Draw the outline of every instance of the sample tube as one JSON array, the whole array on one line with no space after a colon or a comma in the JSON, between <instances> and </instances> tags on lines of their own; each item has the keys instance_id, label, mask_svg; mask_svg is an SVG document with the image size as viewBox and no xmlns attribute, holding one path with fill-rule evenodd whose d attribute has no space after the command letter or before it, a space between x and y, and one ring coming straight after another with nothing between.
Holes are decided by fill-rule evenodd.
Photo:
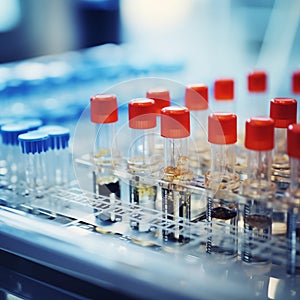
<instances>
[{"instance_id":1,"label":"sample tube","mask_svg":"<svg viewBox=\"0 0 300 300\"><path fill-rule=\"evenodd\" d=\"M236 167L237 171L240 175L241 180L245 179L247 172L247 152L244 146L245 127L245 123L247 119L255 116L267 116L269 112L269 103L267 92L267 73L263 71L255 70L247 74L247 92L242 95L241 101L237 101L239 114L238 129L237 156L237 165Z\"/></svg>"},{"instance_id":2,"label":"sample tube","mask_svg":"<svg viewBox=\"0 0 300 300\"><path fill-rule=\"evenodd\" d=\"M160 119L161 111L162 108L166 107L171 105L170 93L168 89L162 88L151 88L153 89L149 89L146 93L146 98L154 99L155 103L157 118L157 135L154 142L155 142L155 149L156 153L163 155L164 148L163 150L163 148L164 142L160 135L160 131L161 123Z\"/></svg>"},{"instance_id":3,"label":"sample tube","mask_svg":"<svg viewBox=\"0 0 300 300\"><path fill-rule=\"evenodd\" d=\"M18 136L31 130L30 129L27 124L19 123L12 123L1 126L1 132L3 148L3 152L5 153L6 169L5 173L3 177L2 185L6 186L10 189L14 190L17 193L22 193L22 187L24 183L24 173L23 164L21 163L21 159Z\"/></svg>"},{"instance_id":4,"label":"sample tube","mask_svg":"<svg viewBox=\"0 0 300 300\"><path fill-rule=\"evenodd\" d=\"M300 275L300 188L299 184L300 164L300 124L292 124L288 126L287 137L287 152L289 156L290 160L290 167L291 173L290 180L290 184L289 188L286 193L285 201L288 205L287 224L288 255L287 256L287 272L292 275Z\"/></svg>"},{"instance_id":5,"label":"sample tube","mask_svg":"<svg viewBox=\"0 0 300 300\"><path fill-rule=\"evenodd\" d=\"M208 86L204 84L191 84L186 87L185 92L185 106L190 110L191 122L191 135L189 149L189 154L190 162L195 174L200 175L204 175L208 171L210 155L210 149L209 144L207 141L207 130L208 108Z\"/></svg>"},{"instance_id":6,"label":"sample tube","mask_svg":"<svg viewBox=\"0 0 300 300\"><path fill-rule=\"evenodd\" d=\"M129 172L133 175L130 180L129 195L130 203L153 209L155 208L155 203L157 191L157 187L151 181L150 177L159 167L158 160L155 156L154 135L154 131L156 128L156 119L155 104L154 100L145 98L138 98L130 101L128 105L129 121L129 126L131 129L131 144L129 150L127 163ZM150 226L147 222L143 221L143 215L141 216L137 215L131 222L131 228L141 231L146 231L150 230ZM136 220L140 218L142 219L140 221ZM146 213L146 218L149 217Z\"/></svg>"},{"instance_id":7,"label":"sample tube","mask_svg":"<svg viewBox=\"0 0 300 300\"><path fill-rule=\"evenodd\" d=\"M49 177L49 186L65 186L69 184L70 180L70 161L71 157L70 156L69 145L70 133L69 129L61 126L55 126L47 125L39 128L38 131L44 132L49 135L49 152L48 157L49 161L47 165Z\"/></svg>"},{"instance_id":8,"label":"sample tube","mask_svg":"<svg viewBox=\"0 0 300 300\"><path fill-rule=\"evenodd\" d=\"M25 173L26 188L28 192L30 199L34 201L34 198L41 198L43 197L48 186L48 176L46 166L47 156L46 154L48 150L49 144L49 137L47 133L36 131L32 131L19 135L18 139L22 150Z\"/></svg>"},{"instance_id":9,"label":"sample tube","mask_svg":"<svg viewBox=\"0 0 300 300\"><path fill-rule=\"evenodd\" d=\"M115 95L107 94L98 94L90 98L91 121L96 124L96 129L95 144L93 158L95 169L93 172L93 189L96 196L105 196L110 198L110 203L113 204L115 199L120 197L120 185L119 178L114 173L114 169L118 159L118 150L116 146L115 133L115 125L118 120L118 112L117 99ZM115 221L115 214L113 213L105 214L107 213L101 213L96 215L101 221ZM94 212L98 212L97 207Z\"/></svg>"},{"instance_id":10,"label":"sample tube","mask_svg":"<svg viewBox=\"0 0 300 300\"><path fill-rule=\"evenodd\" d=\"M211 145L211 165L210 170L205 177L205 186L209 189L207 199L206 219L208 223L208 235L206 247L206 252L210 254L215 253L222 254L232 258L237 256L238 250L237 236L238 232L238 202L233 193L237 192L239 185L239 178L235 171L235 144L237 140L237 118L235 114L231 113L211 113L208 119L208 140Z\"/></svg>"},{"instance_id":11,"label":"sample tube","mask_svg":"<svg viewBox=\"0 0 300 300\"><path fill-rule=\"evenodd\" d=\"M227 78L221 79L215 80L214 85L214 98L211 104L213 112L226 112L235 113L236 111L235 95L234 90L234 81L235 80Z\"/></svg>"},{"instance_id":12,"label":"sample tube","mask_svg":"<svg viewBox=\"0 0 300 300\"><path fill-rule=\"evenodd\" d=\"M270 101L270 117L274 120L275 124L275 148L273 154L272 172L274 177L273 181L274 180L277 185L279 189L286 189L288 185L289 171L289 160L286 147L287 141L287 127L291 124L296 123L297 119L297 101L292 98L275 98Z\"/></svg>"},{"instance_id":13,"label":"sample tube","mask_svg":"<svg viewBox=\"0 0 300 300\"><path fill-rule=\"evenodd\" d=\"M190 208L190 193L188 189L184 187L184 184L189 182L193 177L193 173L189 166L188 147L188 138L190 135L190 115L189 111L186 107L171 106L161 109L161 135L164 139L165 147L164 167L162 171L161 176L164 182L162 185L162 207L164 218L173 221L174 224L170 226L170 230L163 230L163 237L164 241L172 241L187 242L189 239L189 235L186 230L188 228L183 228L182 223L189 222L191 213Z\"/></svg>"},{"instance_id":14,"label":"sample tube","mask_svg":"<svg viewBox=\"0 0 300 300\"><path fill-rule=\"evenodd\" d=\"M247 160L248 171L247 178L242 185L242 193L246 199L243 216L244 220L244 239L242 247L242 260L248 263L259 264L269 264L271 260L271 247L270 242L272 231L272 198L275 196L276 186L271 180L272 150L274 146L274 123L273 119L266 117L254 117L246 121L245 138L245 144L248 154Z\"/></svg>"}]
</instances>

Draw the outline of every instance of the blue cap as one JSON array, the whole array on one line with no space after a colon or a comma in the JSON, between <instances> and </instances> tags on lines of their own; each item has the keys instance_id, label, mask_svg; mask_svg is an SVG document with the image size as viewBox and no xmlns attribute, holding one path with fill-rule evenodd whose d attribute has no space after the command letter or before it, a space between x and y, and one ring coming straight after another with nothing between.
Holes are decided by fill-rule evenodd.
<instances>
[{"instance_id":1,"label":"blue cap","mask_svg":"<svg viewBox=\"0 0 300 300\"><path fill-rule=\"evenodd\" d=\"M49 144L49 137L47 133L38 131L32 131L19 135L19 137L18 138L22 149L22 153L26 153L27 154L31 153L33 154L38 153L45 152L48 150Z\"/></svg>"},{"instance_id":2,"label":"blue cap","mask_svg":"<svg viewBox=\"0 0 300 300\"><path fill-rule=\"evenodd\" d=\"M55 149L59 150L60 149L64 149L68 147L68 143L70 138L70 133L69 129L61 126L51 125L47 125L39 128L38 131L47 133L49 136L49 146L51 149Z\"/></svg>"},{"instance_id":3,"label":"blue cap","mask_svg":"<svg viewBox=\"0 0 300 300\"><path fill-rule=\"evenodd\" d=\"M28 132L30 129L27 124L19 123L10 123L12 124L7 124L2 126L1 129L2 140L3 144L10 145L17 145L19 144L18 137L21 134Z\"/></svg>"},{"instance_id":4,"label":"blue cap","mask_svg":"<svg viewBox=\"0 0 300 300\"><path fill-rule=\"evenodd\" d=\"M19 121L23 124L26 124L30 129L31 130L36 130L43 124L42 120L41 120L37 118L27 118L29 119L24 119Z\"/></svg>"}]
</instances>

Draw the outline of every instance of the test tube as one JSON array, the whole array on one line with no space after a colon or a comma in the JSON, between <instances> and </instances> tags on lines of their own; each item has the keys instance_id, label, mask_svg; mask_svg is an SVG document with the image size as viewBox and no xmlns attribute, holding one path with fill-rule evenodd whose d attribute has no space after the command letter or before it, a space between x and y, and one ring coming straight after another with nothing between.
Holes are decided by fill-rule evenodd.
<instances>
[{"instance_id":1,"label":"test tube","mask_svg":"<svg viewBox=\"0 0 300 300\"><path fill-rule=\"evenodd\" d=\"M210 155L210 149L209 145L207 141L207 131L208 109L208 86L200 83L201 84L191 84L186 87L185 92L185 106L190 110L191 122L191 135L189 149L189 154L191 165L193 169L195 174L200 175L204 175L208 171Z\"/></svg>"},{"instance_id":2,"label":"test tube","mask_svg":"<svg viewBox=\"0 0 300 300\"><path fill-rule=\"evenodd\" d=\"M2 184L13 190L17 193L22 193L22 187L24 183L24 172L23 165L21 162L21 153L19 147L19 143L18 136L29 131L30 129L26 123L25 124L18 122L20 123L12 123L1 126L1 132L3 148L3 152L5 153L6 169L3 178Z\"/></svg>"},{"instance_id":3,"label":"test tube","mask_svg":"<svg viewBox=\"0 0 300 300\"><path fill-rule=\"evenodd\" d=\"M49 152L48 157L49 161L47 165L49 177L49 186L67 186L70 181L70 161L71 157L70 156L69 145L70 133L69 129L61 126L51 125L47 125L39 128L38 131L44 132L49 135Z\"/></svg>"},{"instance_id":4,"label":"test tube","mask_svg":"<svg viewBox=\"0 0 300 300\"><path fill-rule=\"evenodd\" d=\"M247 179L243 181L241 192L246 199L243 216L244 222L244 238L242 248L242 261L262 265L269 265L271 257L271 248L270 241L272 233L272 202L276 189L276 185L271 180L272 149L274 148L274 123L273 119L266 117L252 117L246 121L245 136L245 146L247 150L247 164L248 168L247 173Z\"/></svg>"},{"instance_id":5,"label":"test tube","mask_svg":"<svg viewBox=\"0 0 300 300\"><path fill-rule=\"evenodd\" d=\"M115 138L115 125L118 120L118 109L116 96L112 94L97 94L90 98L91 121L96 124L95 143L93 154L93 160L95 168L93 172L93 189L96 196L104 196L108 197L111 204L113 204L116 198L120 199L121 192L119 178L114 173L115 166L118 162L119 156ZM95 216L102 221L115 221L115 213L100 213ZM98 212L97 207L94 212Z\"/></svg>"},{"instance_id":6,"label":"test tube","mask_svg":"<svg viewBox=\"0 0 300 300\"><path fill-rule=\"evenodd\" d=\"M48 176L46 166L47 156L46 154L48 150L49 144L49 137L47 133L36 131L32 131L19 135L18 138L22 150L25 173L25 177L26 187L31 201L37 198L44 198L45 191L48 187Z\"/></svg>"},{"instance_id":7,"label":"test tube","mask_svg":"<svg viewBox=\"0 0 300 300\"><path fill-rule=\"evenodd\" d=\"M267 93L268 87L267 83L268 77L266 72L261 70L255 70L247 74L247 88L246 92L241 95L241 101L237 101L239 114L238 129L237 156L237 171L240 175L241 180L245 179L247 171L247 152L244 146L245 127L245 123L247 119L255 116L267 116L269 112L269 98Z\"/></svg>"},{"instance_id":8,"label":"test tube","mask_svg":"<svg viewBox=\"0 0 300 300\"><path fill-rule=\"evenodd\" d=\"M291 80L291 90L292 98L298 98L300 95L300 70L296 70L292 73ZM298 106L297 115L298 119L300 116L300 110L299 112L300 106Z\"/></svg>"},{"instance_id":9,"label":"test tube","mask_svg":"<svg viewBox=\"0 0 300 300\"><path fill-rule=\"evenodd\" d=\"M163 241L178 241L183 243L189 241L189 235L186 229L180 224L183 223L189 222L191 216L190 201L191 195L188 189L183 186L193 178L193 173L189 166L188 147L188 138L190 135L190 115L189 110L185 107L173 106L169 106L161 109L161 135L164 139L165 145L164 167L161 174L161 177L165 183L162 184L162 207L164 218L172 221L176 224L170 226L170 230L163 230Z\"/></svg>"},{"instance_id":10,"label":"test tube","mask_svg":"<svg viewBox=\"0 0 300 300\"><path fill-rule=\"evenodd\" d=\"M234 113L236 112L235 91L234 80L230 78L221 78L223 79L219 79L215 80L214 85L214 98L211 104L212 104L212 110L215 112L225 112Z\"/></svg>"},{"instance_id":11,"label":"test tube","mask_svg":"<svg viewBox=\"0 0 300 300\"><path fill-rule=\"evenodd\" d=\"M164 88L160 88L158 87L156 88L152 88L146 91L146 98L152 99L156 102L155 103L157 118L157 135L154 142L155 142L155 151L160 154L163 155L164 147L163 149L164 142L160 135L161 119L160 117L161 113L161 109L163 108L171 105L170 93L168 89Z\"/></svg>"},{"instance_id":12,"label":"test tube","mask_svg":"<svg viewBox=\"0 0 300 300\"><path fill-rule=\"evenodd\" d=\"M292 98L275 98L270 101L270 117L274 120L275 124L275 146L273 154L272 172L274 177L273 181L274 180L277 184L279 189L286 189L288 185L289 171L289 159L287 153L287 127L291 124L296 123L297 119L297 101Z\"/></svg>"},{"instance_id":13,"label":"test tube","mask_svg":"<svg viewBox=\"0 0 300 300\"><path fill-rule=\"evenodd\" d=\"M208 140L211 145L211 163L210 170L205 176L205 185L208 190L207 199L206 221L208 222L208 236L206 246L206 252L210 254L216 253L222 255L232 258L236 257L238 252L238 242L237 238L238 230L238 202L236 198L233 194L237 192L239 187L239 177L235 172L235 144L237 140L237 118L235 114L223 112L224 113L213 113L208 116Z\"/></svg>"},{"instance_id":14,"label":"test tube","mask_svg":"<svg viewBox=\"0 0 300 300\"><path fill-rule=\"evenodd\" d=\"M152 178L152 184L150 176L154 174L154 172L158 171L159 166L157 157L155 156L154 135L154 131L156 128L156 119L155 104L154 100L145 98L138 98L130 101L128 105L129 126L131 129L131 144L129 150L127 163L129 172L133 175L130 180L129 195L130 203L153 209L155 208L155 203L157 192L157 188ZM146 222L136 220L140 218L140 216L136 216L134 220L131 221L131 228L141 231L146 231L150 230L150 225Z\"/></svg>"},{"instance_id":15,"label":"test tube","mask_svg":"<svg viewBox=\"0 0 300 300\"><path fill-rule=\"evenodd\" d=\"M287 191L285 197L285 201L288 205L287 224L287 239L288 243L287 247L288 251L287 260L287 272L294 276L300 274L300 189L299 185L300 163L300 124L292 124L288 126L287 137L287 152L289 156L290 160L290 164L291 176L289 189Z\"/></svg>"}]
</instances>

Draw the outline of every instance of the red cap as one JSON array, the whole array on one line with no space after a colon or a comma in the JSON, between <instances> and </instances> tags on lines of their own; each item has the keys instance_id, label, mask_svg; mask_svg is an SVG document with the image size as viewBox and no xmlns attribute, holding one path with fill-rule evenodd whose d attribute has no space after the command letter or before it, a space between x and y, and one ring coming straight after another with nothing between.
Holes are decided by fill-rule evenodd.
<instances>
[{"instance_id":1,"label":"red cap","mask_svg":"<svg viewBox=\"0 0 300 300\"><path fill-rule=\"evenodd\" d=\"M109 123L117 122L118 120L118 109L116 96L111 94L98 94L91 97L90 101L91 117L91 121L98 124Z\"/></svg>"},{"instance_id":2,"label":"red cap","mask_svg":"<svg viewBox=\"0 0 300 300\"><path fill-rule=\"evenodd\" d=\"M213 113L209 115L208 120L208 141L213 144L232 144L236 143L237 139L237 117L235 114L231 113Z\"/></svg>"},{"instance_id":3,"label":"red cap","mask_svg":"<svg viewBox=\"0 0 300 300\"><path fill-rule=\"evenodd\" d=\"M249 74L248 75L248 91L251 92L265 92L267 89L267 75L265 72L261 71L254 71Z\"/></svg>"},{"instance_id":4,"label":"red cap","mask_svg":"<svg viewBox=\"0 0 300 300\"><path fill-rule=\"evenodd\" d=\"M203 84L191 84L186 87L185 92L185 103L186 107L190 110L204 110L208 109L208 86Z\"/></svg>"},{"instance_id":5,"label":"red cap","mask_svg":"<svg viewBox=\"0 0 300 300\"><path fill-rule=\"evenodd\" d=\"M275 122L275 128L287 128L289 124L296 123L297 117L297 102L295 99L291 98L275 98L271 100L270 105L270 116Z\"/></svg>"},{"instance_id":6,"label":"red cap","mask_svg":"<svg viewBox=\"0 0 300 300\"><path fill-rule=\"evenodd\" d=\"M300 124L291 124L288 126L287 135L287 152L290 157L292 157L300 159Z\"/></svg>"},{"instance_id":7,"label":"red cap","mask_svg":"<svg viewBox=\"0 0 300 300\"><path fill-rule=\"evenodd\" d=\"M145 98L138 98L130 101L128 105L129 121L129 126L130 128L139 129L147 129L156 127L155 101L151 99Z\"/></svg>"},{"instance_id":8,"label":"red cap","mask_svg":"<svg viewBox=\"0 0 300 300\"><path fill-rule=\"evenodd\" d=\"M215 100L233 100L234 98L234 80L232 79L218 79L220 80L216 80L214 84L214 96Z\"/></svg>"},{"instance_id":9,"label":"red cap","mask_svg":"<svg viewBox=\"0 0 300 300\"><path fill-rule=\"evenodd\" d=\"M170 95L169 90L161 88L153 88L155 89L151 89L146 92L146 97L154 100L155 101L156 109L156 113L159 114L161 113L161 109L165 107L170 106L171 101L170 100Z\"/></svg>"},{"instance_id":10,"label":"red cap","mask_svg":"<svg viewBox=\"0 0 300 300\"><path fill-rule=\"evenodd\" d=\"M246 121L245 138L245 148L252 150L261 151L272 150L274 147L274 120L270 118L266 117L252 117Z\"/></svg>"},{"instance_id":11,"label":"red cap","mask_svg":"<svg viewBox=\"0 0 300 300\"><path fill-rule=\"evenodd\" d=\"M168 138L184 138L189 136L190 134L190 115L189 110L185 107L173 106L169 106L164 108L161 110L161 136Z\"/></svg>"},{"instance_id":12,"label":"red cap","mask_svg":"<svg viewBox=\"0 0 300 300\"><path fill-rule=\"evenodd\" d=\"M292 76L292 92L296 94L300 94L300 69L299 71L295 71Z\"/></svg>"}]
</instances>

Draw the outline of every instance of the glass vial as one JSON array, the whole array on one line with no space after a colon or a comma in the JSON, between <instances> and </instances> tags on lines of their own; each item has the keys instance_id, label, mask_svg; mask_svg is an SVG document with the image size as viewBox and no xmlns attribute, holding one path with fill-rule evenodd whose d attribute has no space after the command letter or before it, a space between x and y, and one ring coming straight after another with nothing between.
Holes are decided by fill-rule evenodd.
<instances>
[{"instance_id":1,"label":"glass vial","mask_svg":"<svg viewBox=\"0 0 300 300\"><path fill-rule=\"evenodd\" d=\"M191 166L195 174L200 175L204 175L208 171L210 156L210 147L207 141L207 131L208 109L208 86L204 84L191 84L186 87L185 92L185 105L190 111L191 135L190 140L189 151L189 155Z\"/></svg>"},{"instance_id":2,"label":"glass vial","mask_svg":"<svg viewBox=\"0 0 300 300\"><path fill-rule=\"evenodd\" d=\"M276 189L276 185L271 180L272 149L274 148L274 122L271 118L265 117L254 117L246 121L245 136L245 146L247 150L247 167L248 165L247 179L243 182L241 192L246 199L243 216L244 224L244 238L242 248L242 260L245 262L260 265L268 265L271 261L271 247L270 242L272 234L272 202Z\"/></svg>"},{"instance_id":3,"label":"glass vial","mask_svg":"<svg viewBox=\"0 0 300 300\"><path fill-rule=\"evenodd\" d=\"M18 137L22 151L25 172L25 176L26 188L29 194L29 198L32 202L36 198L43 198L46 190L48 186L48 175L46 167L47 157L47 153L49 145L49 137L47 133L36 131L32 131L20 135Z\"/></svg>"},{"instance_id":4,"label":"glass vial","mask_svg":"<svg viewBox=\"0 0 300 300\"><path fill-rule=\"evenodd\" d=\"M70 182L71 177L71 173L70 169L71 165L70 160L71 160L69 148L70 133L69 129L61 126L49 125L47 126L43 126L38 129L39 131L47 133L49 136L49 150L47 166L48 170L49 178L49 186L52 187L58 186L62 186L66 187Z\"/></svg>"},{"instance_id":5,"label":"glass vial","mask_svg":"<svg viewBox=\"0 0 300 300\"><path fill-rule=\"evenodd\" d=\"M292 124L288 126L287 137L287 152L289 156L290 160L290 169L291 173L290 180L290 185L286 193L285 201L288 206L287 223L287 248L288 252L287 259L287 270L288 274L295 276L300 274L300 186L299 182L300 170L300 124Z\"/></svg>"},{"instance_id":6,"label":"glass vial","mask_svg":"<svg viewBox=\"0 0 300 300\"><path fill-rule=\"evenodd\" d=\"M159 165L158 160L155 154L154 133L156 129L156 109L154 100L145 98L138 98L130 101L128 107L129 126L131 130L131 140L129 149L127 165L129 173L132 175L130 179L129 194L130 203L151 209L155 209L155 204L157 193L157 188L153 179L149 177L158 171ZM145 215L134 214L134 219L131 220L130 224L131 228L141 231L150 231L150 224L144 221L143 218L149 219L149 212L146 211Z\"/></svg>"},{"instance_id":7,"label":"glass vial","mask_svg":"<svg viewBox=\"0 0 300 300\"><path fill-rule=\"evenodd\" d=\"M184 185L193 179L193 173L189 166L188 147L188 138L190 135L190 115L189 111L186 107L170 106L161 109L161 135L164 139L164 166L161 172L161 177L164 182L162 184L162 207L164 218L170 221L171 224L167 230L163 230L163 239L165 242L170 241L177 241L183 243L189 241L188 225L191 215L190 201L191 195L189 191ZM186 226L182 226L183 222Z\"/></svg>"},{"instance_id":8,"label":"glass vial","mask_svg":"<svg viewBox=\"0 0 300 300\"><path fill-rule=\"evenodd\" d=\"M93 175L93 190L96 198L100 196L105 196L109 198L109 202L114 206L115 199L120 199L121 192L119 178L114 173L114 169L119 159L119 153L117 147L115 136L115 125L118 120L118 109L116 96L111 94L98 94L90 98L91 121L96 124L95 143L93 153L93 162L94 166ZM97 200L95 203L95 212L97 218L103 221L116 221L114 212L110 212L106 213L101 207L100 213L97 207Z\"/></svg>"},{"instance_id":9,"label":"glass vial","mask_svg":"<svg viewBox=\"0 0 300 300\"><path fill-rule=\"evenodd\" d=\"M206 220L208 223L208 234L206 248L206 252L210 254L216 253L220 255L224 255L229 258L235 258L238 253L238 241L237 237L238 233L238 201L234 195L237 191L239 187L239 178L235 171L235 144L237 140L237 118L235 114L231 113L214 113L209 115L208 122L208 140L211 145L211 163L210 170L205 177L205 185L208 189L207 198Z\"/></svg>"}]
</instances>

